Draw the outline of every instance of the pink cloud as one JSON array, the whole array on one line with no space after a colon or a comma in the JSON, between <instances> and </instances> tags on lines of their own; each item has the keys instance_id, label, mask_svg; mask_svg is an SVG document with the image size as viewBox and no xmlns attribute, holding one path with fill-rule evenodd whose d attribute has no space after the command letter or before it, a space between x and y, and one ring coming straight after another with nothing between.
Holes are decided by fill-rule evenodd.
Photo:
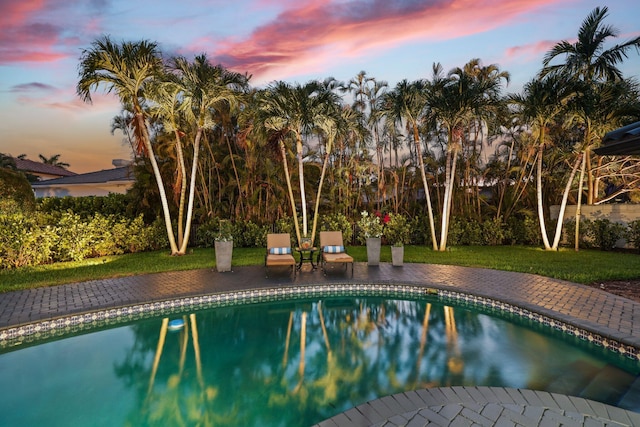
<instances>
[{"instance_id":1,"label":"pink cloud","mask_svg":"<svg viewBox=\"0 0 640 427\"><path fill-rule=\"evenodd\" d=\"M351 58L391 49L405 42L422 40L435 41L462 37L487 31L512 22L519 16L553 2L553 0L541 0L526 2L518 0L448 0L427 2L376 0L337 3L329 0L315 0L300 6L296 5L280 13L276 19L257 29L245 40L226 39L212 54L215 60L236 71L247 72L262 81L275 77L280 78L322 70L325 63L334 62L340 58ZM189 51L197 51L196 47L214 44L213 40L200 39Z\"/></svg>"},{"instance_id":2,"label":"pink cloud","mask_svg":"<svg viewBox=\"0 0 640 427\"><path fill-rule=\"evenodd\" d=\"M60 43L61 39L62 28L50 23L45 19L39 19L39 16L49 8L50 4L43 0L28 0L26 1L6 1L0 2L0 45L0 65L21 62L51 62L67 57L67 54L56 51L56 45Z\"/></svg>"},{"instance_id":3,"label":"pink cloud","mask_svg":"<svg viewBox=\"0 0 640 427\"><path fill-rule=\"evenodd\" d=\"M505 51L505 56L507 60L511 60L517 57L523 57L530 59L538 59L552 48L552 47L560 41L543 40L532 44L518 46L514 46L509 48Z\"/></svg>"},{"instance_id":4,"label":"pink cloud","mask_svg":"<svg viewBox=\"0 0 640 427\"><path fill-rule=\"evenodd\" d=\"M16 93L16 102L21 105L51 110L55 110L72 113L88 113L92 114L99 113L106 111L113 111L115 115L120 109L121 105L119 99L112 93L110 94L99 91L92 94L92 104L83 102L75 93L74 88L68 88L60 89L46 84L35 82L17 85L11 88L11 92Z\"/></svg>"}]
</instances>

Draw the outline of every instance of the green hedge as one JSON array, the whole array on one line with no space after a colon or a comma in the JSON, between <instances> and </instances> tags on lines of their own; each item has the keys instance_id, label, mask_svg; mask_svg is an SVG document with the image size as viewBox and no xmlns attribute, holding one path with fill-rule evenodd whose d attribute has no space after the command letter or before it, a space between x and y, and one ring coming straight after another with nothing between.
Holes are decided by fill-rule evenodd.
<instances>
[{"instance_id":1,"label":"green hedge","mask_svg":"<svg viewBox=\"0 0 640 427\"><path fill-rule=\"evenodd\" d=\"M105 216L98 213L85 220L78 214L69 211L52 216L39 213L27 215L13 212L0 212L0 270L55 262L74 261L95 257L160 249L168 246L166 234L163 223L159 222L149 225L144 224L141 216L132 220L114 215ZM50 223L51 217L59 217L56 223Z\"/></svg>"}]
</instances>

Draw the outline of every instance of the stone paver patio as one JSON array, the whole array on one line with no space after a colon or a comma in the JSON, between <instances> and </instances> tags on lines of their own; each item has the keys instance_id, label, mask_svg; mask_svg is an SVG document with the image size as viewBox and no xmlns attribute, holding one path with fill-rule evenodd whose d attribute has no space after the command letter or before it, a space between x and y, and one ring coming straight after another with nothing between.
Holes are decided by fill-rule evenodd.
<instances>
[{"instance_id":1,"label":"stone paver patio","mask_svg":"<svg viewBox=\"0 0 640 427\"><path fill-rule=\"evenodd\" d=\"M284 272L272 274L266 279L264 267L235 267L233 272L219 273L209 269L154 274L79 283L0 294L0 341L28 332L40 323L86 313L199 296L251 290L302 288L313 285L400 284L419 286L448 298L461 298L474 304L495 305L499 309L517 310L542 316L558 329L572 331L577 328L583 338L638 359L640 354L640 304L590 287L534 275L474 268L421 264L407 264L398 268L382 262L379 267L369 267L364 263L356 263L353 278L338 267L324 276L320 270L310 271L307 265L294 279ZM479 387L453 387L441 389L421 390L387 397L361 405L320 424L324 426L479 425L633 425L640 426L640 414L582 399L534 391Z\"/></svg>"}]
</instances>

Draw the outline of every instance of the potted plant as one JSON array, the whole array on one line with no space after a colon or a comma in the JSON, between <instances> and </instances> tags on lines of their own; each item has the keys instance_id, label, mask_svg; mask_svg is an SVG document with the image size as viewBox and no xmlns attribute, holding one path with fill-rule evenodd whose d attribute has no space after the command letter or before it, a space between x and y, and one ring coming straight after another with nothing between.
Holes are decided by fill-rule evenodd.
<instances>
[{"instance_id":1,"label":"potted plant","mask_svg":"<svg viewBox=\"0 0 640 427\"><path fill-rule=\"evenodd\" d=\"M366 244L367 248L367 261L369 266L375 266L379 265L381 244L381 239L383 232L383 224L380 218L376 215L371 215L366 211L361 211L361 217L357 223L359 231L359 238L360 242Z\"/></svg>"},{"instance_id":2,"label":"potted plant","mask_svg":"<svg viewBox=\"0 0 640 427\"><path fill-rule=\"evenodd\" d=\"M391 246L392 260L392 266L403 266L404 245L409 243L410 227L406 217L401 214L390 214L389 219L384 228L384 235Z\"/></svg>"},{"instance_id":3,"label":"potted plant","mask_svg":"<svg viewBox=\"0 0 640 427\"><path fill-rule=\"evenodd\" d=\"M216 268L218 272L224 272L231 271L231 264L233 249L233 224L228 220L220 220L218 230L214 238L216 262Z\"/></svg>"}]
</instances>

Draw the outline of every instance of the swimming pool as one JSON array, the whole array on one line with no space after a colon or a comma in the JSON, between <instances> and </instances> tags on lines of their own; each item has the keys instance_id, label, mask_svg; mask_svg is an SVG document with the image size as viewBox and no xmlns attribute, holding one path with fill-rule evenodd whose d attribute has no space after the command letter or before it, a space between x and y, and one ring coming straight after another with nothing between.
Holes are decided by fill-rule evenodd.
<instances>
[{"instance_id":1,"label":"swimming pool","mask_svg":"<svg viewBox=\"0 0 640 427\"><path fill-rule=\"evenodd\" d=\"M514 323L470 308L444 303L434 298L404 299L374 296L328 296L216 308L142 320L126 325L7 351L0 355L1 425L77 426L162 425L238 425L251 426L310 425L374 398L412 389L437 386L476 385L528 388L581 396L640 412L640 402L627 398L628 391L638 384L639 363L526 319Z\"/></svg>"}]
</instances>

